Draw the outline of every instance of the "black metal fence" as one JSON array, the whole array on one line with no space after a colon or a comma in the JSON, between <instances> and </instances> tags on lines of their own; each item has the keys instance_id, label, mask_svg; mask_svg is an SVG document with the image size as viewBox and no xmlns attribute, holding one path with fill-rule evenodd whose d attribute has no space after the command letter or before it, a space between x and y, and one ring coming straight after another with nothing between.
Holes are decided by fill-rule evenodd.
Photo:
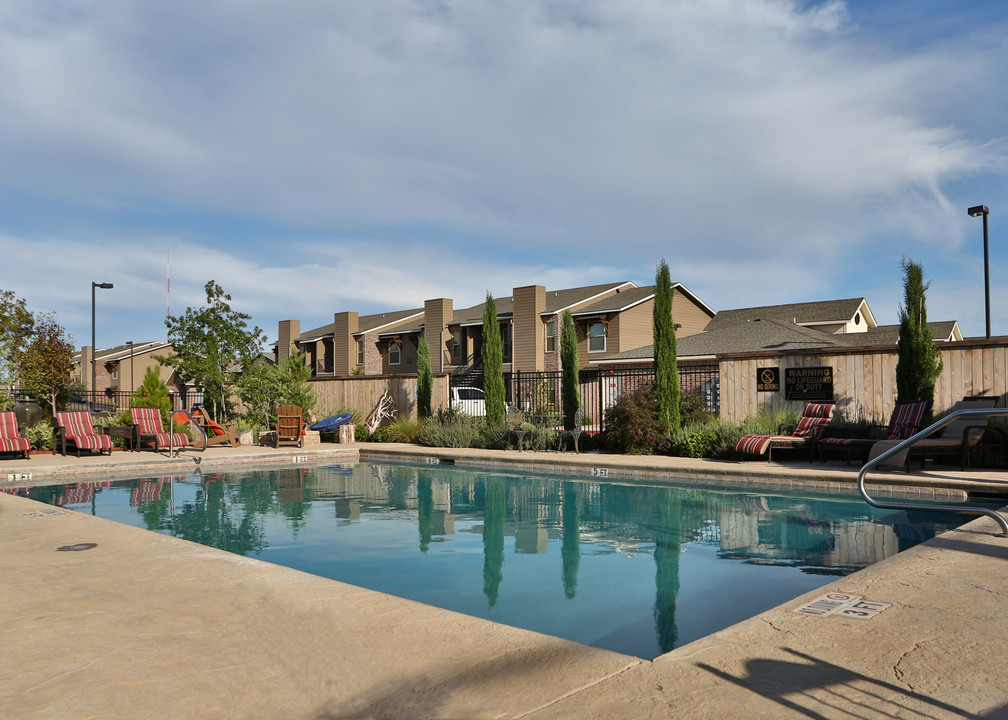
<instances>
[{"instance_id":1,"label":"black metal fence","mask_svg":"<svg viewBox=\"0 0 1008 720\"><path fill-rule=\"evenodd\" d=\"M579 371L580 399L584 414L584 423L588 431L598 431L604 428L606 412L621 395L653 382L655 373L652 368L634 368L630 369L588 369ZM509 406L533 415L557 415L562 413L560 391L562 373L558 371L537 371L504 373L506 400ZM701 365L679 365L680 388L683 393L697 392L706 411L715 414L719 412L720 405L718 364L713 363ZM451 377L450 388L469 383Z\"/></svg>"},{"instance_id":2,"label":"black metal fence","mask_svg":"<svg viewBox=\"0 0 1008 720\"><path fill-rule=\"evenodd\" d=\"M133 393L129 391L118 391L106 390L94 392L86 391L60 396L57 401L60 410L80 411L89 410L97 412L116 412L130 408ZM199 401L196 392L182 393L169 393L173 404L173 410L189 409L192 404ZM7 392L15 403L22 401L38 401L31 392L21 389L15 389ZM43 398L44 402L49 398Z\"/></svg>"}]
</instances>

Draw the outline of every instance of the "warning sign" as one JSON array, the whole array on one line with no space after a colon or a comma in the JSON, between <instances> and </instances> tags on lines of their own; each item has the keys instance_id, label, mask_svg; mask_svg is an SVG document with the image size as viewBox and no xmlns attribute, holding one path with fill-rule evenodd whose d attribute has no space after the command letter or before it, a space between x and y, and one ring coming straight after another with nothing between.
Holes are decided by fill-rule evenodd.
<instances>
[{"instance_id":1,"label":"warning sign","mask_svg":"<svg viewBox=\"0 0 1008 720\"><path fill-rule=\"evenodd\" d=\"M861 596L855 596L842 593L829 593L793 610L793 612L817 616L838 615L860 619L871 619L890 606L890 604L867 601L863 600Z\"/></svg>"},{"instance_id":2,"label":"warning sign","mask_svg":"<svg viewBox=\"0 0 1008 720\"><path fill-rule=\"evenodd\" d=\"M799 400L809 402L829 402L833 400L833 375L831 367L811 367L807 368L785 368L785 400Z\"/></svg>"}]
</instances>

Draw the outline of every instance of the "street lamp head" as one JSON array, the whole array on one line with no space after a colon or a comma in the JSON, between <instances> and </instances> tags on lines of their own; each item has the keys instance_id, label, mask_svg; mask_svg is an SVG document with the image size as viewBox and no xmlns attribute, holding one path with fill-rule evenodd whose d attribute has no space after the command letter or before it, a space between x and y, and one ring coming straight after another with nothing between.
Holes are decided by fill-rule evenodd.
<instances>
[{"instance_id":1,"label":"street lamp head","mask_svg":"<svg viewBox=\"0 0 1008 720\"><path fill-rule=\"evenodd\" d=\"M967 211L969 216L974 217L985 216L989 214L989 210L987 206L983 205L971 207Z\"/></svg>"},{"instance_id":2,"label":"street lamp head","mask_svg":"<svg viewBox=\"0 0 1008 720\"><path fill-rule=\"evenodd\" d=\"M101 283L91 282L94 287L105 289L112 289L114 284L110 283Z\"/></svg>"}]
</instances>

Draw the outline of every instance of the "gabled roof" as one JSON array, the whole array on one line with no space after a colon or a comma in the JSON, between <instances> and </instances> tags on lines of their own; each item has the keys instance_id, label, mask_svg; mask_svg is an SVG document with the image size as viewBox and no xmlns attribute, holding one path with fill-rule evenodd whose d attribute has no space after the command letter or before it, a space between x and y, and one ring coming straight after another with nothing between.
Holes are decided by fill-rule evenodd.
<instances>
[{"instance_id":1,"label":"gabled roof","mask_svg":"<svg viewBox=\"0 0 1008 720\"><path fill-rule=\"evenodd\" d=\"M601 297L615 291L623 292L637 287L631 280L622 282L610 283L552 291L546 290L546 309L543 314L556 314Z\"/></svg>"},{"instance_id":2,"label":"gabled roof","mask_svg":"<svg viewBox=\"0 0 1008 720\"><path fill-rule=\"evenodd\" d=\"M876 323L864 297L835 300L742 308L717 312L706 328L712 331L750 321L761 320L771 320L803 326L812 326L845 323L850 322L858 311L862 314L869 327L874 327Z\"/></svg>"},{"instance_id":3,"label":"gabled roof","mask_svg":"<svg viewBox=\"0 0 1008 720\"><path fill-rule=\"evenodd\" d=\"M792 350L824 350L863 347L893 346L897 344L899 325L881 326L861 333L833 334L791 323L772 320L753 320L711 331L707 330L677 339L677 358L684 359L712 358L721 355L763 352L773 353ZM652 344L590 362L595 364L653 362L654 349ZM961 338L956 321L928 323L936 339L940 342Z\"/></svg>"},{"instance_id":4,"label":"gabled roof","mask_svg":"<svg viewBox=\"0 0 1008 720\"><path fill-rule=\"evenodd\" d=\"M946 321L932 322L928 321L928 326L936 342L949 342L963 339L957 321ZM896 324L875 327L868 330L867 334L871 340L869 344L875 345L886 344L897 345L900 326Z\"/></svg>"},{"instance_id":5,"label":"gabled roof","mask_svg":"<svg viewBox=\"0 0 1008 720\"><path fill-rule=\"evenodd\" d=\"M358 317L358 331L354 333L354 336L376 331L423 315L423 308L415 309L399 310ZM312 342L326 338L334 337L335 322L305 331L293 340L297 343ZM271 345L276 346L276 341Z\"/></svg>"},{"instance_id":6,"label":"gabled roof","mask_svg":"<svg viewBox=\"0 0 1008 720\"><path fill-rule=\"evenodd\" d=\"M452 319L449 324L466 326L475 325L481 325L486 304L485 302L467 308L454 311ZM505 319L513 317L513 297L509 297L494 298L494 302L496 309L498 319Z\"/></svg>"},{"instance_id":7,"label":"gabled roof","mask_svg":"<svg viewBox=\"0 0 1008 720\"><path fill-rule=\"evenodd\" d=\"M579 309L572 313L574 317L606 314L622 312L653 298L655 294L655 286L637 287L636 286L626 289L620 289L615 293ZM680 283L673 283L673 289L688 298L706 313L711 316L715 316L715 312Z\"/></svg>"},{"instance_id":8,"label":"gabled roof","mask_svg":"<svg viewBox=\"0 0 1008 720\"><path fill-rule=\"evenodd\" d=\"M389 327L395 325L417 318L422 318L424 311L423 307L411 309L382 313L359 317L358 322L358 331L354 334L355 336L367 333L373 333Z\"/></svg>"},{"instance_id":9,"label":"gabled roof","mask_svg":"<svg viewBox=\"0 0 1008 720\"><path fill-rule=\"evenodd\" d=\"M155 352L172 347L168 344L160 341L146 341L135 343L131 346L126 344L106 349L97 349L94 354L94 360L108 363L119 361L125 358L134 357L151 352ZM74 361L78 363L81 361L81 353L79 350L74 356Z\"/></svg>"},{"instance_id":10,"label":"gabled roof","mask_svg":"<svg viewBox=\"0 0 1008 720\"><path fill-rule=\"evenodd\" d=\"M615 293L578 309L572 313L572 317L590 316L622 312L653 298L655 294L654 286L647 287L634 287L619 290Z\"/></svg>"}]
</instances>

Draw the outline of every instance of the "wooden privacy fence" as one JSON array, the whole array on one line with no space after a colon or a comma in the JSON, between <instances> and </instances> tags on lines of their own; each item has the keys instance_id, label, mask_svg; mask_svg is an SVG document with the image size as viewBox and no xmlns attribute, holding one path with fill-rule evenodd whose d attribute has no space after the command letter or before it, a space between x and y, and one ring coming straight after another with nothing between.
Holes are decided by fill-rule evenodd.
<instances>
[{"instance_id":1,"label":"wooden privacy fence","mask_svg":"<svg viewBox=\"0 0 1008 720\"><path fill-rule=\"evenodd\" d=\"M329 379L315 379L310 382L317 398L314 414L317 419L329 417L342 409L355 409L359 411L362 421L375 408L383 394L387 391L395 404L397 415L416 418L416 390L417 378L408 376L386 376L376 377L356 376L351 378ZM432 392L432 406L435 410L448 404L448 376L434 376Z\"/></svg>"},{"instance_id":2,"label":"wooden privacy fence","mask_svg":"<svg viewBox=\"0 0 1008 720\"><path fill-rule=\"evenodd\" d=\"M786 396L786 377L788 368L829 368L832 379L832 394L843 417L851 421L863 417L882 424L887 423L895 403L897 353L895 348L844 351L747 355L719 358L721 383L721 418L737 423L761 411L786 406L800 412L805 403L804 399L788 400ZM1008 392L1008 342L1003 338L973 339L951 343L938 343L944 367L935 388L934 413L941 413L965 396L976 395L1000 396ZM771 377L762 371L778 368L779 390L760 390L761 381Z\"/></svg>"}]
</instances>

